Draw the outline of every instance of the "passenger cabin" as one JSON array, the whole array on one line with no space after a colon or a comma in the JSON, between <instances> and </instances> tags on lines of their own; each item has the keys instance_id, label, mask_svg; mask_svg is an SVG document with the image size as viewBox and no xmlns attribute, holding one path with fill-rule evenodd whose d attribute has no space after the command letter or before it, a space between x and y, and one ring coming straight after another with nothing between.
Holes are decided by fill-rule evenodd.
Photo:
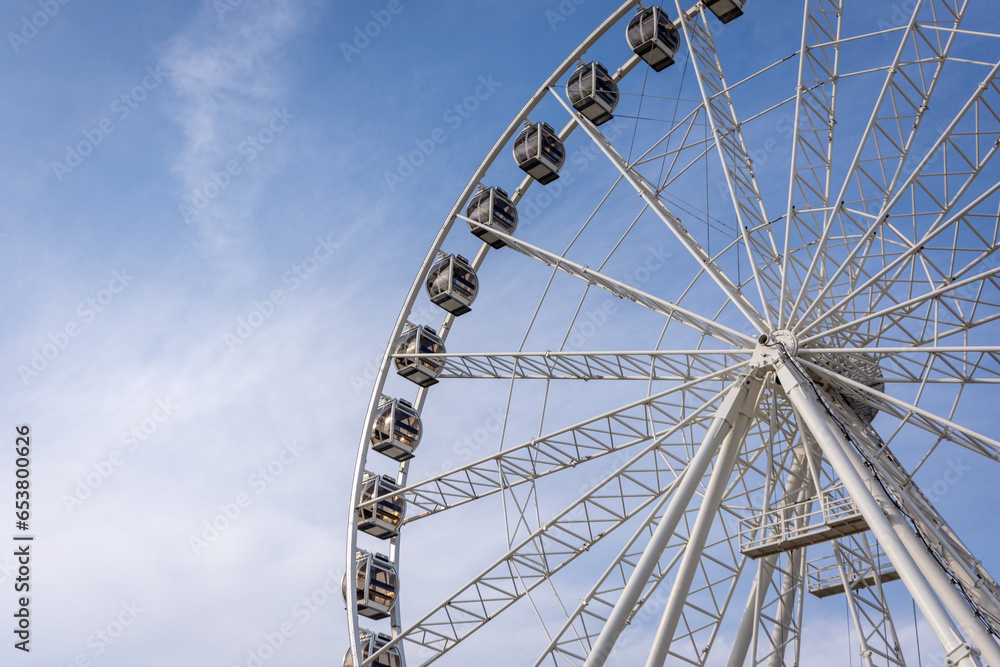
<instances>
[{"instance_id":1,"label":"passenger cabin","mask_svg":"<svg viewBox=\"0 0 1000 667\"><path fill-rule=\"evenodd\" d=\"M361 643L359 650L359 658L363 662L391 641L391 636L383 633L375 633L363 629L359 632ZM398 646L392 646L370 663L370 667L402 667L402 661ZM355 667L350 649L347 650L342 667Z\"/></svg>"},{"instance_id":2,"label":"passenger cabin","mask_svg":"<svg viewBox=\"0 0 1000 667\"><path fill-rule=\"evenodd\" d=\"M513 152L516 161L519 167L537 181L544 185L558 179L558 172L565 162L565 149L563 143L552 128L547 124L543 122L532 123L526 122L524 127L515 140Z\"/></svg>"},{"instance_id":3,"label":"passenger cabin","mask_svg":"<svg viewBox=\"0 0 1000 667\"><path fill-rule=\"evenodd\" d=\"M619 88L602 64L595 62L590 63L580 63L568 81L566 89L569 100L575 109L594 124L598 126L612 119L612 113L619 101Z\"/></svg>"},{"instance_id":4,"label":"passenger cabin","mask_svg":"<svg viewBox=\"0 0 1000 667\"><path fill-rule=\"evenodd\" d=\"M422 428L420 417L409 402L403 399L391 399L383 397L377 410L370 437L370 444L373 450L398 461L404 461L414 457L413 453L420 441Z\"/></svg>"},{"instance_id":5,"label":"passenger cabin","mask_svg":"<svg viewBox=\"0 0 1000 667\"><path fill-rule=\"evenodd\" d=\"M378 498L384 498L373 504L359 507L357 511L358 529L379 539L388 539L398 535L405 511L405 501L401 495L391 495L400 488L390 477L365 471L362 482L361 499L362 505Z\"/></svg>"},{"instance_id":6,"label":"passenger cabin","mask_svg":"<svg viewBox=\"0 0 1000 667\"><path fill-rule=\"evenodd\" d=\"M368 630L363 629L359 632L361 643L359 648L360 658L363 662L391 641L391 636L383 633L374 633ZM402 662L398 646L392 646L370 663L370 667L402 667ZM347 650L342 667L355 667L350 649Z\"/></svg>"},{"instance_id":7,"label":"passenger cabin","mask_svg":"<svg viewBox=\"0 0 1000 667\"><path fill-rule=\"evenodd\" d=\"M627 40L633 52L647 62L653 70L658 72L673 64L681 42L680 32L676 29L665 11L656 6L639 10L631 20L627 28Z\"/></svg>"},{"instance_id":8,"label":"passenger cabin","mask_svg":"<svg viewBox=\"0 0 1000 667\"><path fill-rule=\"evenodd\" d=\"M879 392L884 392L886 387L884 378L877 357L869 353L859 352L817 357L815 363L841 376ZM871 397L861 390L844 386L830 380L825 374L809 370L809 376L820 385L838 395L847 407L858 419L862 428L869 427L879 412Z\"/></svg>"},{"instance_id":9,"label":"passenger cabin","mask_svg":"<svg viewBox=\"0 0 1000 667\"><path fill-rule=\"evenodd\" d=\"M380 619L388 617L395 603L398 586L395 568L387 557L381 554L372 554L359 549L356 553L355 592L359 614L372 619ZM347 603L347 591L348 573L345 573L342 583L342 594Z\"/></svg>"},{"instance_id":10,"label":"passenger cabin","mask_svg":"<svg viewBox=\"0 0 1000 667\"><path fill-rule=\"evenodd\" d=\"M880 392L885 392L884 377L877 359L869 354L849 355L843 363L849 364L846 369L838 370L841 374L853 380ZM863 400L864 396L863 392L858 392L858 397L846 393L841 395L848 407L854 412L865 427L869 427L879 412L878 408Z\"/></svg>"},{"instance_id":11,"label":"passenger cabin","mask_svg":"<svg viewBox=\"0 0 1000 667\"><path fill-rule=\"evenodd\" d=\"M725 24L737 18L743 14L742 8L746 5L746 0L703 0L704 6L715 14L720 21Z\"/></svg>"},{"instance_id":12,"label":"passenger cabin","mask_svg":"<svg viewBox=\"0 0 1000 667\"><path fill-rule=\"evenodd\" d=\"M480 186L477 192L470 200L466 213L469 219L486 227L479 226L469 223L472 233L494 248L500 248L506 245L502 238L491 230L498 230L508 235L512 235L517 227L518 215L516 208L504 190L498 187L487 188Z\"/></svg>"},{"instance_id":13,"label":"passenger cabin","mask_svg":"<svg viewBox=\"0 0 1000 667\"><path fill-rule=\"evenodd\" d=\"M478 292L478 278L469 261L462 256L439 253L436 263L432 266L426 282L426 288L431 302L452 314L458 316L469 312Z\"/></svg>"},{"instance_id":14,"label":"passenger cabin","mask_svg":"<svg viewBox=\"0 0 1000 667\"><path fill-rule=\"evenodd\" d=\"M394 363L398 374L422 387L428 387L438 383L437 377L445 364L445 359L437 357L409 358L400 358L396 357ZM402 335L395 351L395 355L426 354L444 354L446 350L440 337L429 327L422 325L409 327Z\"/></svg>"}]
</instances>

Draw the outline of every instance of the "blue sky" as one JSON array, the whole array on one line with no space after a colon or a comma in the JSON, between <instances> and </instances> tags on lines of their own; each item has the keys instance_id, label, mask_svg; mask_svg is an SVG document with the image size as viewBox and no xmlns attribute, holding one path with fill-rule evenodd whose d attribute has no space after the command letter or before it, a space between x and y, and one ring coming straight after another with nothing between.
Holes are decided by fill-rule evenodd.
<instances>
[{"instance_id":1,"label":"blue sky","mask_svg":"<svg viewBox=\"0 0 1000 667\"><path fill-rule=\"evenodd\" d=\"M247 665L247 653L284 627L290 629L269 665L326 665L341 659L347 640L339 588L353 462L373 377L405 292L442 220L484 154L535 88L612 9L609 3L525 0L458 2L281 0L107 1L12 0L0 6L1 165L0 263L4 268L0 422L12 443L14 424L30 424L32 436L33 631L30 657L0 647L3 664L48 665ZM505 404L505 387L485 390L474 414L455 417L453 432L441 427L436 438L451 446ZM516 339L491 341L490 350L513 350L525 330L522 319L470 325ZM732 28L746 38L725 48L735 61L774 27L760 20ZM0 555L0 606L8 623L13 609L11 559ZM0 456L0 490L13 485L13 455ZM553 225L535 237L563 245L572 233ZM622 276L646 258L646 244L636 260L615 268ZM798 8L779 22L798 31ZM518 294L515 279L496 298ZM768 154L787 164L787 147ZM490 431L486 448L495 448L500 436ZM505 627L532 624L527 615Z\"/></svg>"},{"instance_id":2,"label":"blue sky","mask_svg":"<svg viewBox=\"0 0 1000 667\"><path fill-rule=\"evenodd\" d=\"M586 4L552 31L538 3L487 2L438 8L404 0L399 11L357 54L343 49L388 3L288 1L48 3L53 14L37 31L23 28L41 8L39 2L7 2L0 8L3 165L2 263L9 288L3 295L3 424L31 424L33 439L34 622L30 657L3 646L4 663L62 665L84 658L100 665L243 664L264 634L291 620L296 632L270 664L320 665L343 656L346 635L339 593L326 597L322 586L340 577L352 462L371 383L365 372L380 354L407 286L454 195L525 97L606 10L597 3ZM384 174L440 127L446 135L424 165L391 189ZM206 549L192 548L190 539L245 494L253 501ZM461 117L452 108L474 95L482 77L496 86L479 107ZM99 636L121 617L123 604L142 609L110 646ZM4 617L13 613L11 559L2 559ZM325 600L306 617L293 611L303 596ZM2 457L0 476L13 483L13 458ZM258 325L244 341L238 328L247 318ZM277 477L253 476L270 464ZM181 205L200 205L187 217Z\"/></svg>"}]
</instances>

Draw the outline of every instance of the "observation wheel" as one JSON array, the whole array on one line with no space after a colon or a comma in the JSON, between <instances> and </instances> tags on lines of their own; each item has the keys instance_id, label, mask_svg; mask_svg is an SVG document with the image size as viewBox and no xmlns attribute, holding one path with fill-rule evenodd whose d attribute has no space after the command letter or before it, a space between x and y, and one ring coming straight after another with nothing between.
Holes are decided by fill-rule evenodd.
<instances>
[{"instance_id":1,"label":"observation wheel","mask_svg":"<svg viewBox=\"0 0 1000 667\"><path fill-rule=\"evenodd\" d=\"M516 115L459 195L421 265L391 334L362 430L351 502L344 592L350 637L345 665L508 664L557 665L1000 665L1000 587L995 580L1000 443L994 438L1000 369L1000 167L1000 20L990 0L914 0L901 6L846 0L677 2L654 7L626 1L569 55Z\"/></svg>"}]
</instances>

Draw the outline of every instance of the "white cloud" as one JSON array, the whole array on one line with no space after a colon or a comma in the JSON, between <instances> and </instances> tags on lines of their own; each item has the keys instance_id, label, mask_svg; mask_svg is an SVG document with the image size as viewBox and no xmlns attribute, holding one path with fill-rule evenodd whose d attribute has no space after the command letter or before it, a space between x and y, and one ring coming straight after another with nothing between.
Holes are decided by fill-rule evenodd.
<instances>
[{"instance_id":1,"label":"white cloud","mask_svg":"<svg viewBox=\"0 0 1000 667\"><path fill-rule=\"evenodd\" d=\"M278 58L281 47L299 31L304 4L293 0L273 0L239 5L221 17L208 7L195 24L169 42L162 59L176 97L170 116L180 129L184 141L172 157L172 169L180 183L180 197L189 208L177 217L194 223L202 234L206 253L217 256L239 249L246 220L258 191L270 172L281 167L282 161L273 157L280 152L265 142L269 160L256 160L263 152L245 140L267 130L286 90ZM212 195L228 188L230 183L238 184L239 197ZM227 162L237 161L239 174L225 174Z\"/></svg>"}]
</instances>

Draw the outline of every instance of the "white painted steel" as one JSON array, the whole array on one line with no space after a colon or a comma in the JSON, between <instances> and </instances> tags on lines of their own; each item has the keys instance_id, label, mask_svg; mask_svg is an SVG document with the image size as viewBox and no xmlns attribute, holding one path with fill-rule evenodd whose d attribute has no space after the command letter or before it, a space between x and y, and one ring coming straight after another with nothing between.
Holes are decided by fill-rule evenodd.
<instances>
[{"instance_id":1,"label":"white painted steel","mask_svg":"<svg viewBox=\"0 0 1000 667\"><path fill-rule=\"evenodd\" d=\"M665 663L669 647L677 628L684 602L689 593L695 571L700 565L703 550L734 468L737 456L742 446L756 409L763 383L760 378L752 377L746 380L741 387L744 392L733 411L724 417L730 424L715 458L714 467L692 530L658 629L653 641L653 647L646 663L647 667L662 667Z\"/></svg>"},{"instance_id":2,"label":"white painted steel","mask_svg":"<svg viewBox=\"0 0 1000 667\"><path fill-rule=\"evenodd\" d=\"M389 337L374 383L356 460L347 543L347 578L353 577L355 548L387 551L400 576L399 600L380 630L393 638L362 663L357 601L347 596L348 627L354 664L369 665L391 648L409 665L434 663L480 632L503 626L498 617L525 599L544 628L536 665L676 664L778 667L803 661L807 552L833 549L864 664L906 665L877 569L872 588L848 588L881 548L941 643L949 665L1000 665L1000 586L914 481L945 447L992 466L1000 461L1000 441L962 422L962 401L1000 384L1000 236L1000 37L979 24L963 30L964 17L981 0L918 0L896 28L852 22L861 0L801 0L801 33L768 35L789 49L728 84L726 52L748 18L739 18L722 30L700 1L677 11L673 26L684 36L676 64L655 77L637 55L606 64L624 93L615 113L629 115L631 133L596 127L567 103L564 83L577 61L613 52L636 1L622 4L564 60L512 120L463 189L428 250ZM428 272L440 250L468 231L463 207L477 187L490 181L523 121L557 123L567 115L557 134L566 147L586 147L610 184L592 213L556 223L580 226L562 251L536 226L505 236L504 262L550 274L520 344L487 339L474 349L449 349L439 379L442 387L460 387L472 406L480 383L504 383L509 402L499 422L501 451L429 473L410 474L435 445L422 445L415 460L390 465L407 509L401 532L384 543L357 531L357 509L389 498L360 499L365 469L381 461L367 446L375 409L392 378L394 357L395 342L413 316ZM485 567L431 601L406 596L421 568L402 557L402 535L448 526L452 515L492 518L500 505L507 549L488 554ZM566 342L594 293L626 308L620 317L659 323L642 344L584 347ZM679 260L694 260L690 275L679 279L673 263L664 270L673 282L620 277L620 259L651 218ZM754 129L792 110L787 189L755 159ZM553 309L564 280L582 290L561 343L532 347ZM586 405L559 392L585 382L615 392L647 387L585 416L562 421L561 409ZM487 270L495 254L482 244L471 262L486 296L477 300L473 318L502 278ZM825 511L830 500L855 508L870 531L830 542L846 518ZM521 438L516 401L541 386L537 432ZM577 241L609 224L621 234L592 265ZM932 439L908 470L892 451L913 434ZM850 93L854 81L871 81L877 96L860 108ZM593 572L578 603L560 576ZM519 206L538 190L532 178L521 175L510 200ZM884 42L891 46L889 60L867 62L864 50ZM418 388L410 401L419 413L439 388ZM443 341L464 321L447 314L436 329ZM761 16L779 10L756 0L743 11ZM952 70L979 84L956 93ZM708 206L715 184L726 202L724 213ZM576 469L602 471L581 487ZM662 602L657 631L643 627ZM853 358L877 369L879 377L866 377ZM845 559L848 552L864 554L866 566ZM753 528L753 541L740 536L740 522ZM705 202L688 191L700 179ZM645 134L651 120L663 124L659 134ZM568 177L558 191L578 194ZM788 552L760 554L780 543ZM856 405L877 413L865 421Z\"/></svg>"},{"instance_id":3,"label":"white painted steel","mask_svg":"<svg viewBox=\"0 0 1000 667\"><path fill-rule=\"evenodd\" d=\"M747 403L751 401L751 410L755 407L760 387L760 381L741 377L730 390L716 414L697 452L683 472L679 485L659 522L653 535L586 661L585 667L600 667L604 665L667 543L700 484L706 471L721 449L728 442L727 456L734 458L739 442L729 437L737 426L738 418L744 411ZM715 482L716 505L724 480ZM694 545L688 548L700 552L700 546ZM709 511L711 516L718 508L713 506ZM731 460L726 477L732 466ZM704 535L700 544L704 545Z\"/></svg>"},{"instance_id":4,"label":"white painted steel","mask_svg":"<svg viewBox=\"0 0 1000 667\"><path fill-rule=\"evenodd\" d=\"M877 501L872 490L877 484L871 473L864 475L855 468L848 452L852 445L845 440L833 418L821 402L812 382L791 362L779 362L776 367L777 374L788 397L804 420L811 433L864 516L877 539L903 580L949 656L960 655L966 641L909 551L901 540L893 524L900 525L900 519L891 506ZM964 667L983 665L974 655L966 654L954 664ZM896 516L896 521L892 522L888 516Z\"/></svg>"}]
</instances>

